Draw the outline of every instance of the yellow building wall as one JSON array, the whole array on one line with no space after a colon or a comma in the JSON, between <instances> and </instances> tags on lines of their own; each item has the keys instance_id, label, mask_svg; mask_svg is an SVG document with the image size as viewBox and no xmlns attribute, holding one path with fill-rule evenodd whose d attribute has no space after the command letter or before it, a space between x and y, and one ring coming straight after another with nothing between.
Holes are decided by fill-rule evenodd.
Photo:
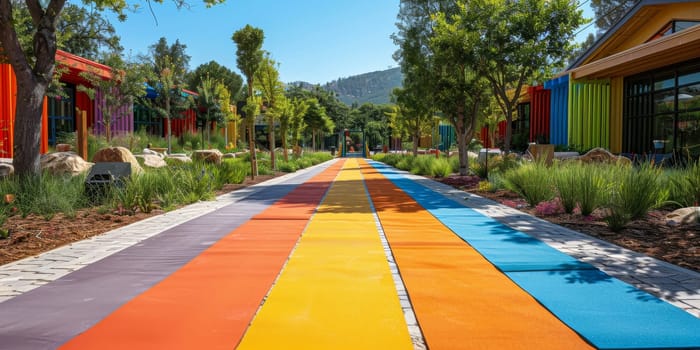
<instances>
[{"instance_id":1,"label":"yellow building wall","mask_svg":"<svg viewBox=\"0 0 700 350\"><path fill-rule=\"evenodd\" d=\"M619 153L622 151L623 119L623 99L624 77L616 77L611 79L610 84L610 126L610 151L614 153Z\"/></svg>"},{"instance_id":2,"label":"yellow building wall","mask_svg":"<svg viewBox=\"0 0 700 350\"><path fill-rule=\"evenodd\" d=\"M676 3L674 4L668 4L644 7L631 19L611 38L593 54L589 56L583 64L586 64L637 46L646 42L656 34L667 24L673 20L700 20L700 6L696 3Z\"/></svg>"}]
</instances>

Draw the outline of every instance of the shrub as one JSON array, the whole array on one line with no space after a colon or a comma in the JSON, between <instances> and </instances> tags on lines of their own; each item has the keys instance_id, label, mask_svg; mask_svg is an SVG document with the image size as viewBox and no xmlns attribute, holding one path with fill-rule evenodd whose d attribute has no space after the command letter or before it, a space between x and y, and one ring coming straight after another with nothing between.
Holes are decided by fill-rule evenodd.
<instances>
[{"instance_id":1,"label":"shrub","mask_svg":"<svg viewBox=\"0 0 700 350\"><path fill-rule=\"evenodd\" d=\"M688 167L684 169L675 169L667 171L666 175L667 181L665 185L669 190L669 202L670 202L680 207L698 206L700 202L700 161L696 161L688 165Z\"/></svg>"},{"instance_id":2,"label":"shrub","mask_svg":"<svg viewBox=\"0 0 700 350\"><path fill-rule=\"evenodd\" d=\"M660 181L661 169L649 164L642 164L638 169L622 166L617 166L613 168L613 175L611 185L611 193L607 206L610 212L606 220L612 230L620 230L628 221L636 219L643 218L651 209L660 205L668 199L668 189L662 188Z\"/></svg>"},{"instance_id":3,"label":"shrub","mask_svg":"<svg viewBox=\"0 0 700 350\"><path fill-rule=\"evenodd\" d=\"M451 165L447 159L443 158L439 158L437 159L433 159L430 165L430 175L436 177L446 177L452 174L453 170Z\"/></svg>"},{"instance_id":4,"label":"shrub","mask_svg":"<svg viewBox=\"0 0 700 350\"><path fill-rule=\"evenodd\" d=\"M506 187L522 196L528 203L532 207L543 201L551 200L555 194L554 188L551 183L550 169L543 164L531 163L507 171L504 175L505 183Z\"/></svg>"},{"instance_id":5,"label":"shrub","mask_svg":"<svg viewBox=\"0 0 700 350\"><path fill-rule=\"evenodd\" d=\"M51 218L57 213L61 212L70 217L74 216L78 208L86 207L88 203L84 194L84 185L85 175L75 176L54 176L45 172L41 175L15 176L0 182L0 191L4 194L12 194L16 197L13 205L23 218L30 214L42 215L47 220Z\"/></svg>"},{"instance_id":6,"label":"shrub","mask_svg":"<svg viewBox=\"0 0 700 350\"><path fill-rule=\"evenodd\" d=\"M419 156L414 158L411 168L407 169L413 174L418 175L429 175L431 172L431 166L435 158L432 156Z\"/></svg>"},{"instance_id":7,"label":"shrub","mask_svg":"<svg viewBox=\"0 0 700 350\"><path fill-rule=\"evenodd\" d=\"M601 205L604 200L605 196L608 191L608 185L604 178L609 178L601 167L597 165L584 165L582 164L577 167L576 175L577 185L576 197L582 215L587 216L591 215L593 211Z\"/></svg>"},{"instance_id":8,"label":"shrub","mask_svg":"<svg viewBox=\"0 0 700 350\"><path fill-rule=\"evenodd\" d=\"M407 155L404 155L397 161L395 165L391 165L397 168L402 170L409 171L413 168L413 163L415 159L415 157Z\"/></svg>"},{"instance_id":9,"label":"shrub","mask_svg":"<svg viewBox=\"0 0 700 350\"><path fill-rule=\"evenodd\" d=\"M553 173L555 186L559 195L561 205L566 213L572 213L577 204L579 188L579 175L581 172L579 169L580 165L576 163L568 163L561 166Z\"/></svg>"}]
</instances>

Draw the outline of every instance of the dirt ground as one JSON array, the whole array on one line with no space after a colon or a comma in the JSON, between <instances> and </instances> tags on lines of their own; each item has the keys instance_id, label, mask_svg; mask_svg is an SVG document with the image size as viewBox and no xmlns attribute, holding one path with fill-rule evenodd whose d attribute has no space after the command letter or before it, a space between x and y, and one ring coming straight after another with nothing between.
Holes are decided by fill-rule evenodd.
<instances>
[{"instance_id":1,"label":"dirt ground","mask_svg":"<svg viewBox=\"0 0 700 350\"><path fill-rule=\"evenodd\" d=\"M546 220L657 258L674 264L700 272L700 225L668 226L663 219L667 212L663 210L653 211L644 219L631 222L620 232L616 233L609 230L606 223L595 213L588 218L578 214L563 214L541 215L533 208L529 208L523 200L513 193L505 191L500 191L495 193L478 191L478 179L448 178L440 181L513 207ZM80 210L74 218L68 218L60 214L48 220L42 217L30 216L23 218L16 216L10 217L3 227L10 230L10 238L0 239L0 265L34 255L114 229L163 212L156 210L149 214L139 213L132 215L117 215L113 213L101 213L95 208ZM282 174L257 176L253 182L249 178L241 185L227 185L218 195L264 181Z\"/></svg>"}]
</instances>

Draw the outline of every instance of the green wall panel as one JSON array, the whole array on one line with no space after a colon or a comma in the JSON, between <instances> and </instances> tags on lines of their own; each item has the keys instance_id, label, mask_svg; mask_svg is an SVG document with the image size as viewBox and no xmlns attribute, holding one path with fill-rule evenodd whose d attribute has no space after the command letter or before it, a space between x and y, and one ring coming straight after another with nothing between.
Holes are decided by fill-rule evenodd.
<instances>
[{"instance_id":1,"label":"green wall panel","mask_svg":"<svg viewBox=\"0 0 700 350\"><path fill-rule=\"evenodd\" d=\"M569 145L575 146L582 149L588 149L596 147L602 147L608 149L610 145L610 80L596 80L594 81L570 81L569 109L569 131L568 135Z\"/></svg>"}]
</instances>

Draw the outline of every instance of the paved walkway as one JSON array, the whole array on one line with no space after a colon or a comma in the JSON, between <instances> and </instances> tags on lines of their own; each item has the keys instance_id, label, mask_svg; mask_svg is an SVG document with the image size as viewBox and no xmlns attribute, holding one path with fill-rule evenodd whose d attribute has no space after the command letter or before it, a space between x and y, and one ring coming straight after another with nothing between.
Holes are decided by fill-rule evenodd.
<instances>
[{"instance_id":1,"label":"paved walkway","mask_svg":"<svg viewBox=\"0 0 700 350\"><path fill-rule=\"evenodd\" d=\"M376 171L366 163L352 159L333 161L200 203L139 222L81 242L0 267L0 348L17 349L67 348L112 348L189 348L268 348L277 342L278 348L332 348L426 348L488 348L503 348L505 343L492 342L500 337L528 349L523 335L515 332L522 324L524 335L536 332L522 316L536 320L541 334L561 334L554 340L539 340L538 348L558 348L557 341L567 341L567 347L607 347L608 337L587 336L587 325L578 323L579 314L568 320L567 310L559 311L557 302L529 282L543 276L561 275L568 279L600 273L607 277L585 285L612 285L620 280L639 289L636 299L647 302L655 295L700 324L700 282L699 274L543 221L483 198L423 178L381 167ZM517 234L524 233L565 254L566 275L560 266L542 268L539 250L534 265L513 260L512 249L505 257L491 246L482 246L484 237L467 237L475 229L504 233L482 218L494 218ZM512 294L489 293L448 299L447 290L455 286L460 294L471 282L498 279L498 291L514 289ZM492 311L476 312L493 294L518 303L504 306L504 320L494 321ZM430 203L430 198L450 199L465 209L457 208L459 220L451 227L449 205ZM534 300L528 313L509 314ZM465 253L463 239L475 247L479 253ZM483 255L496 266L476 267ZM471 220L475 224L461 233L460 225ZM496 330L499 336L474 336ZM447 317L450 312L468 306L466 310ZM425 240L439 233L440 242ZM459 244L453 261L446 261ZM568 323L561 330L559 318ZM438 258L433 262L423 259L430 256ZM565 288L578 285L566 281ZM407 233L418 235L407 240ZM347 339L343 331L353 332Z\"/></svg>"}]
</instances>

